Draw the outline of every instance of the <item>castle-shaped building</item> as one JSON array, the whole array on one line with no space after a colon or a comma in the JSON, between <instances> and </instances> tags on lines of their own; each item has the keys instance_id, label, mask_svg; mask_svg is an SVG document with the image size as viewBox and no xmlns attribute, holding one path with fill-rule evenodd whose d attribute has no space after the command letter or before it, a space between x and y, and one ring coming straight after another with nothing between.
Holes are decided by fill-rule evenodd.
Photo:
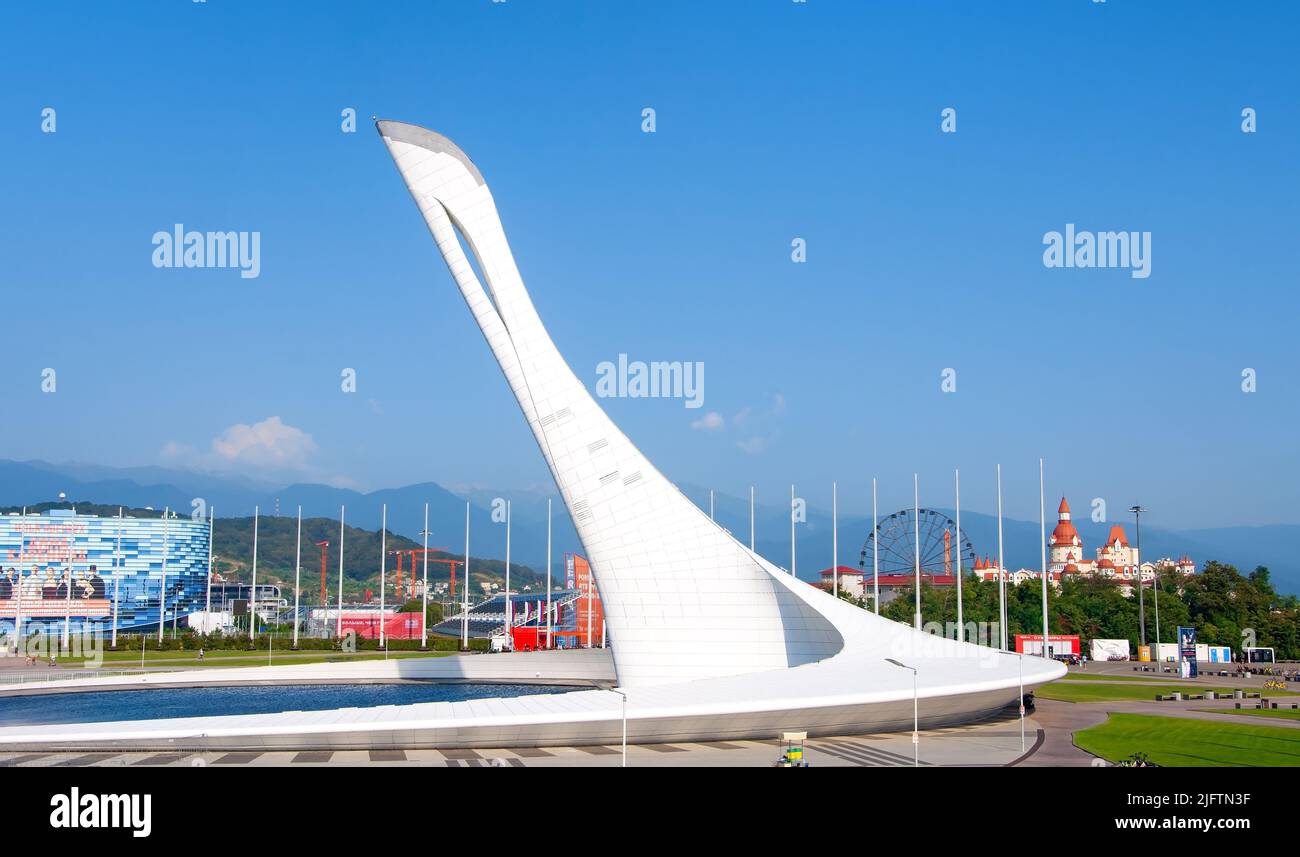
<instances>
[{"instance_id":1,"label":"castle-shaped building","mask_svg":"<svg viewBox=\"0 0 1300 857\"><path fill-rule=\"evenodd\" d=\"M1129 543L1123 525L1112 524L1105 543L1096 549L1094 559L1085 559L1083 543L1071 519L1071 511L1066 498L1062 497L1058 510L1058 521L1049 538L1049 571L1064 575L1077 574L1111 579L1121 582L1131 582L1141 579L1144 583L1154 580L1157 567L1167 565L1185 574L1193 574L1196 566L1187 555L1176 561L1162 560L1158 563L1141 563L1138 549Z\"/></svg>"},{"instance_id":2,"label":"castle-shaped building","mask_svg":"<svg viewBox=\"0 0 1300 857\"><path fill-rule=\"evenodd\" d=\"M1165 558L1154 562L1141 563L1137 548L1130 545L1123 526L1116 524L1111 526L1106 542L1095 550L1093 559L1086 558L1084 544L1071 519L1071 512L1067 499L1062 497L1058 510L1058 521L1048 540L1049 557L1048 572L1049 581L1058 587L1062 579L1075 575L1093 577L1113 581L1121 587L1125 595L1130 595L1137 580L1149 585L1159 570L1174 570L1187 575L1195 574L1195 564L1187 555L1177 560ZM1012 585L1041 578L1040 572L1023 568L1017 571L1000 570L997 563L988 558L977 558L973 572L983 580L996 580L1000 572Z\"/></svg>"}]
</instances>

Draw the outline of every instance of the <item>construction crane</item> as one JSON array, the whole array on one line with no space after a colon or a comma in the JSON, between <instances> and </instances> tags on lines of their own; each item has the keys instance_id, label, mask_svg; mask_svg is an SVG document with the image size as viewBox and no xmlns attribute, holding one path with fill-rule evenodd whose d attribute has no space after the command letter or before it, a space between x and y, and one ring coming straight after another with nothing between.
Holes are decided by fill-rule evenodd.
<instances>
[{"instance_id":1,"label":"construction crane","mask_svg":"<svg viewBox=\"0 0 1300 857\"><path fill-rule=\"evenodd\" d=\"M454 600L456 592L456 569L457 565L463 565L465 561L446 558L431 558L430 561L445 564L450 567L450 596Z\"/></svg>"},{"instance_id":2,"label":"construction crane","mask_svg":"<svg viewBox=\"0 0 1300 857\"><path fill-rule=\"evenodd\" d=\"M320 561L320 606L323 607L327 606L326 572L327 566L327 550L330 543L327 539L316 543L317 546L321 548Z\"/></svg>"},{"instance_id":3,"label":"construction crane","mask_svg":"<svg viewBox=\"0 0 1300 857\"><path fill-rule=\"evenodd\" d=\"M430 562L446 564L450 566L451 594L455 596L456 565L463 565L463 561L431 556L438 553L448 553L448 549L444 547L395 550L390 552L397 556L397 594L400 599L402 595L402 554L410 555L410 580L407 597L411 599L415 598L415 590L417 578L418 557L428 554Z\"/></svg>"}]
</instances>

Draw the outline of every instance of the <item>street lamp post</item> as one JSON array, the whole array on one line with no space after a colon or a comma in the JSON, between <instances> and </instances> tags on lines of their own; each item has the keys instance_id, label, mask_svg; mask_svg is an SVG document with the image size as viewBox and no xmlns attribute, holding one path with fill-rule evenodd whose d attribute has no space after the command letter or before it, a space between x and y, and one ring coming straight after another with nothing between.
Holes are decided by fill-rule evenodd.
<instances>
[{"instance_id":1,"label":"street lamp post","mask_svg":"<svg viewBox=\"0 0 1300 857\"><path fill-rule=\"evenodd\" d=\"M917 669L892 658L885 658L886 662L911 671L913 679L914 719L914 727L912 735L912 741L914 748L914 767L919 767L919 701L917 685Z\"/></svg>"},{"instance_id":2,"label":"street lamp post","mask_svg":"<svg viewBox=\"0 0 1300 857\"><path fill-rule=\"evenodd\" d=\"M622 698L622 767L627 768L627 697L626 693L616 688L609 688L613 692L619 694Z\"/></svg>"},{"instance_id":3,"label":"street lamp post","mask_svg":"<svg viewBox=\"0 0 1300 857\"><path fill-rule=\"evenodd\" d=\"M1139 619L1141 644L1146 646L1145 626L1144 591L1140 563L1140 514L1146 510L1139 505L1135 504L1128 510L1135 515L1135 539L1138 553L1137 580L1139 596ZM1157 646L1154 660L1159 667L1159 642L1157 633Z\"/></svg>"},{"instance_id":4,"label":"street lamp post","mask_svg":"<svg viewBox=\"0 0 1300 857\"><path fill-rule=\"evenodd\" d=\"M1022 753L1024 753L1026 748L1025 731L1025 718L1026 710L1024 701L1023 676L1023 653L1015 652L1018 660L1019 676L1019 697L1018 704L1020 723Z\"/></svg>"}]
</instances>

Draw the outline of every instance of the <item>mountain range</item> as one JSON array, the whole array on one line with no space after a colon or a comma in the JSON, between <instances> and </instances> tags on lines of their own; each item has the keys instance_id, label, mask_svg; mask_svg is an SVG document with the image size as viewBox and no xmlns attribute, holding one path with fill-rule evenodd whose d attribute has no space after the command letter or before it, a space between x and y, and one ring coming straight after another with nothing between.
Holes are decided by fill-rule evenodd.
<instances>
[{"instance_id":1,"label":"mountain range","mask_svg":"<svg viewBox=\"0 0 1300 857\"><path fill-rule=\"evenodd\" d=\"M497 500L511 499L511 560L544 572L546 557L546 499L553 497L553 554L557 574L563 552L582 552L573 524L557 495L538 490L516 491L477 488L459 493L432 482L366 492L320 484L277 485L242 478L159 467L112 468L93 464L0 460L0 506L54 501L63 492L69 500L135 506L171 507L189 513L197 497L215 510L218 517L248 517L257 506L263 515L294 516L300 503L305 517L336 518L344 505L347 524L377 531L384 503L388 508L388 530L420 541L425 503L429 503L430 545L459 553L464 550L465 508L470 503L471 551L474 556L505 558L506 528L494 510ZM1199 566L1211 559L1233 564L1245 573L1262 564L1271 570L1274 584L1280 593L1300 593L1300 563L1293 545L1300 544L1300 524L1177 530L1143 526L1141 535L1144 558L1191 556ZM830 510L810 506L797 532L797 566L800 577L811 580L832 562L832 532ZM756 550L781 568L790 566L789 511L782 505L760 504L755 509ZM1005 519L1003 523L1004 556L1010 569L1040 566L1039 522ZM856 566L871 528L871 515L841 513L839 520L839 564ZM715 492L714 518L746 544L749 539L749 499ZM977 555L997 556L996 517L964 510L961 524ZM1082 512L1074 520L1089 558L1116 522L1122 524L1130 541L1135 537L1131 520L1095 522ZM707 512L709 489L683 482L678 488ZM1055 500L1049 506L1048 530L1055 525ZM953 518L952 509L935 509Z\"/></svg>"}]
</instances>

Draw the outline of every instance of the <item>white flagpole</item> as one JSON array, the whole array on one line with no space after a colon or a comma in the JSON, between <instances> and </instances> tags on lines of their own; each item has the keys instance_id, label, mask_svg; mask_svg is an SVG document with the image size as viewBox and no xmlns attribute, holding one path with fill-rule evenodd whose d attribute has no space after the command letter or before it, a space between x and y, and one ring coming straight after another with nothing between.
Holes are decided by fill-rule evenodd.
<instances>
[{"instance_id":1,"label":"white flagpole","mask_svg":"<svg viewBox=\"0 0 1300 857\"><path fill-rule=\"evenodd\" d=\"M960 491L959 470L955 470L955 510L956 516L955 563L957 598L957 639L959 643L964 640L963 611L963 574L961 566L962 550L962 535L960 523Z\"/></svg>"},{"instance_id":2,"label":"white flagpole","mask_svg":"<svg viewBox=\"0 0 1300 857\"><path fill-rule=\"evenodd\" d=\"M23 506L21 522L19 566L16 585L17 589L15 619L15 654L20 654L22 647L22 604L25 585L23 577L24 567L26 560L25 548L26 542L26 507Z\"/></svg>"},{"instance_id":3,"label":"white flagpole","mask_svg":"<svg viewBox=\"0 0 1300 857\"><path fill-rule=\"evenodd\" d=\"M832 492L832 520L833 558L832 568L833 574L833 593L838 599L838 547L837 524L837 485L833 481Z\"/></svg>"},{"instance_id":4,"label":"white flagpole","mask_svg":"<svg viewBox=\"0 0 1300 857\"><path fill-rule=\"evenodd\" d=\"M751 520L750 547L751 552L755 552L755 489L751 485L750 494L750 516Z\"/></svg>"},{"instance_id":5,"label":"white flagpole","mask_svg":"<svg viewBox=\"0 0 1300 857\"><path fill-rule=\"evenodd\" d=\"M214 530L215 508L210 506L209 509L209 543L208 568L205 611L205 617L210 616L211 610L211 603L214 549ZM120 526L119 528L119 547L120 545ZM119 518L121 515L121 508L119 511Z\"/></svg>"},{"instance_id":6,"label":"white flagpole","mask_svg":"<svg viewBox=\"0 0 1300 857\"><path fill-rule=\"evenodd\" d=\"M169 507L165 507L164 516L164 529L161 580L159 625L158 640L161 645L164 636L167 568L167 557L169 545L169 526L170 516ZM256 567L255 560L256 550L254 556L254 576Z\"/></svg>"},{"instance_id":7,"label":"white flagpole","mask_svg":"<svg viewBox=\"0 0 1300 857\"><path fill-rule=\"evenodd\" d=\"M552 500L548 498L546 571L547 575L546 628L546 645L548 649L553 648L552 641L552 520Z\"/></svg>"},{"instance_id":8,"label":"white flagpole","mask_svg":"<svg viewBox=\"0 0 1300 857\"><path fill-rule=\"evenodd\" d=\"M1046 553L1045 514L1043 459L1040 457L1040 529L1041 551L1042 593L1043 650L1043 658L1049 658L1048 643L1048 577Z\"/></svg>"},{"instance_id":9,"label":"white flagpole","mask_svg":"<svg viewBox=\"0 0 1300 857\"><path fill-rule=\"evenodd\" d=\"M914 473L914 539L915 561L915 629L920 630L922 625L921 608L921 578L919 540L919 476Z\"/></svg>"},{"instance_id":10,"label":"white flagpole","mask_svg":"<svg viewBox=\"0 0 1300 857\"><path fill-rule=\"evenodd\" d=\"M465 533L465 551L464 578L462 610L462 650L468 650L468 618L470 577L470 502L466 501Z\"/></svg>"},{"instance_id":11,"label":"white flagpole","mask_svg":"<svg viewBox=\"0 0 1300 857\"><path fill-rule=\"evenodd\" d=\"M796 537L795 514L795 487L792 483L791 488L790 519L791 549L791 576L797 576L796 571Z\"/></svg>"},{"instance_id":12,"label":"white flagpole","mask_svg":"<svg viewBox=\"0 0 1300 857\"><path fill-rule=\"evenodd\" d=\"M342 623L344 588L344 560L345 506L341 505L340 512L340 523L339 550L337 614L336 619L336 637L342 638Z\"/></svg>"},{"instance_id":13,"label":"white flagpole","mask_svg":"<svg viewBox=\"0 0 1300 857\"><path fill-rule=\"evenodd\" d=\"M709 512L711 521L715 519L714 516L714 493L713 489L710 489L709 494Z\"/></svg>"},{"instance_id":14,"label":"white flagpole","mask_svg":"<svg viewBox=\"0 0 1300 857\"><path fill-rule=\"evenodd\" d=\"M876 615L879 615L880 607L879 575L878 560L878 514L877 491L877 480L873 477L872 485L873 501L873 536L872 540L873 548L873 602Z\"/></svg>"},{"instance_id":15,"label":"white flagpole","mask_svg":"<svg viewBox=\"0 0 1300 857\"><path fill-rule=\"evenodd\" d=\"M511 537L511 501L507 500L506 511L506 526L505 571L505 604L507 647L513 650L513 616L512 601L510 589L510 559Z\"/></svg>"},{"instance_id":16,"label":"white flagpole","mask_svg":"<svg viewBox=\"0 0 1300 857\"><path fill-rule=\"evenodd\" d=\"M249 639L253 640L255 635L257 618L256 607L257 603L256 580L258 544L258 531L260 508L255 505L253 552L249 606L250 610L250 620Z\"/></svg>"},{"instance_id":17,"label":"white flagpole","mask_svg":"<svg viewBox=\"0 0 1300 857\"><path fill-rule=\"evenodd\" d=\"M1007 651L1007 626L1006 587L1006 569L1003 552L1002 488L1000 464L997 464L997 471L998 560L999 623L1000 627L1000 647L1003 651Z\"/></svg>"},{"instance_id":18,"label":"white flagpole","mask_svg":"<svg viewBox=\"0 0 1300 857\"><path fill-rule=\"evenodd\" d=\"M117 645L119 590L120 579L122 572L122 561L121 548L122 528L123 508L119 506L117 537L116 541L114 569L114 598L110 648L115 650Z\"/></svg>"},{"instance_id":19,"label":"white flagpole","mask_svg":"<svg viewBox=\"0 0 1300 857\"><path fill-rule=\"evenodd\" d=\"M293 617L294 626L292 648L296 650L298 648L299 632L300 586L301 561L302 508L299 504L298 511L296 556L295 563L295 603Z\"/></svg>"},{"instance_id":20,"label":"white flagpole","mask_svg":"<svg viewBox=\"0 0 1300 857\"><path fill-rule=\"evenodd\" d=\"M66 578L65 607L65 619L62 643L62 648L70 654L70 629L72 594L74 583L73 562L74 552L74 534L70 532L68 538Z\"/></svg>"},{"instance_id":21,"label":"white flagpole","mask_svg":"<svg viewBox=\"0 0 1300 857\"><path fill-rule=\"evenodd\" d=\"M381 567L379 625L379 649L385 649L385 629L386 583L386 504L383 504L381 514Z\"/></svg>"},{"instance_id":22,"label":"white flagpole","mask_svg":"<svg viewBox=\"0 0 1300 857\"><path fill-rule=\"evenodd\" d=\"M428 550L429 528L429 506L427 501L424 508L423 548L424 565L423 570L423 589L421 627L422 627L421 648L427 648L427 624L428 594ZM454 575L454 564L452 570Z\"/></svg>"}]
</instances>

